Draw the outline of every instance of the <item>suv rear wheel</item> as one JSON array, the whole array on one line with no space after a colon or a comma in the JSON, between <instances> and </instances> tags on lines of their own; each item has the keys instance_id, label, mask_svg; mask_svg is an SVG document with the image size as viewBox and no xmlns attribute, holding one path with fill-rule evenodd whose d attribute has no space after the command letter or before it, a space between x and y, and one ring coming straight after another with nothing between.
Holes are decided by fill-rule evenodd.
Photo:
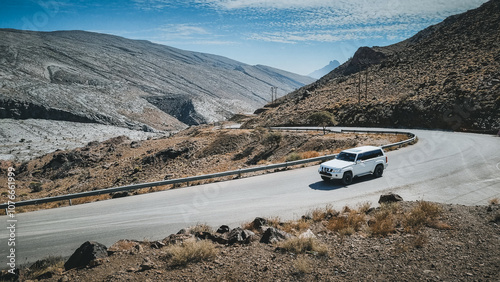
<instances>
[{"instance_id":1,"label":"suv rear wheel","mask_svg":"<svg viewBox=\"0 0 500 282\"><path fill-rule=\"evenodd\" d=\"M378 164L380 165L377 165L373 173L373 176L376 177L381 177L383 173L384 169L382 165Z\"/></svg>"},{"instance_id":2,"label":"suv rear wheel","mask_svg":"<svg viewBox=\"0 0 500 282\"><path fill-rule=\"evenodd\" d=\"M345 172L342 179L342 183L345 185L348 185L352 183L353 177L352 172Z\"/></svg>"}]
</instances>

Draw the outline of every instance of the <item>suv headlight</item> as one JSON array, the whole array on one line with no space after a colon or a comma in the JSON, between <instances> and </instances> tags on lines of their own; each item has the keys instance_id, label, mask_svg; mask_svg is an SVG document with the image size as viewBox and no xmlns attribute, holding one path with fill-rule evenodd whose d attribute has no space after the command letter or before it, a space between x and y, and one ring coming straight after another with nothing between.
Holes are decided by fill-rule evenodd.
<instances>
[{"instance_id":1,"label":"suv headlight","mask_svg":"<svg viewBox=\"0 0 500 282\"><path fill-rule=\"evenodd\" d=\"M342 169L332 169L332 172L335 173L340 173Z\"/></svg>"}]
</instances>

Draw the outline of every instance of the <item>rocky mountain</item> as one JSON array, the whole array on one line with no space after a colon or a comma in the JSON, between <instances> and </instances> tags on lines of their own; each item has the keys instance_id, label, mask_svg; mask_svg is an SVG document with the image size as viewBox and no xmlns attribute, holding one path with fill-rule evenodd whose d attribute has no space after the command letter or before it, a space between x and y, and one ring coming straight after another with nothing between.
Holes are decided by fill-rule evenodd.
<instances>
[{"instance_id":1,"label":"rocky mountain","mask_svg":"<svg viewBox=\"0 0 500 282\"><path fill-rule=\"evenodd\" d=\"M431 128L496 132L500 127L500 15L500 0L491 0L476 9L450 17L437 25L431 26L402 42L387 47L360 47L352 58L319 80L298 90L259 110L260 116L246 125L306 125L310 114L320 111L327 111L333 114L339 125Z\"/></svg>"},{"instance_id":2,"label":"rocky mountain","mask_svg":"<svg viewBox=\"0 0 500 282\"><path fill-rule=\"evenodd\" d=\"M333 70L339 66L340 66L340 62L336 61L338 60L332 60L334 61L330 61L330 63L326 66L309 74L308 76L318 79L329 73Z\"/></svg>"},{"instance_id":3,"label":"rocky mountain","mask_svg":"<svg viewBox=\"0 0 500 282\"><path fill-rule=\"evenodd\" d=\"M239 112L250 112L264 105L271 97L270 90L272 86L278 87L280 93L285 94L314 81L314 79L265 66L252 66L219 56L187 51L139 40L131 40L116 36L80 31L38 32L0 29L0 118L26 119L30 118L99 123L149 131L154 130L176 130L190 125L221 120Z\"/></svg>"}]
</instances>

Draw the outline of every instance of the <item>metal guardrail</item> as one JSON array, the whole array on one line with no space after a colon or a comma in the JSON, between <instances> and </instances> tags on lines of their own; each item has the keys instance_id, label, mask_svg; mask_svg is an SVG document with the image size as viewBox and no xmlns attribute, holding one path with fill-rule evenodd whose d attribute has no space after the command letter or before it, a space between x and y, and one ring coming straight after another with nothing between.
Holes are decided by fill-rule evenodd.
<instances>
[{"instance_id":1,"label":"metal guardrail","mask_svg":"<svg viewBox=\"0 0 500 282\"><path fill-rule=\"evenodd\" d=\"M332 154L318 157L282 163L250 168L240 169L236 170L190 177L167 180L122 186L71 194L37 199L27 200L14 203L16 207L40 204L58 201L71 200L73 199L125 191L137 190L138 189L169 185L181 183L187 183L197 181L235 175L241 176L242 174L266 170L270 170L280 168L315 162L326 161L335 158L336 154ZM371 133L388 134L406 134L410 139L395 143L382 146L381 147L385 149L390 147L401 146L415 141L416 137L413 133L405 132L383 131L368 131L346 130L342 130L342 132ZM0 209L8 209L8 203L0 204ZM321 129L317 129L317 131L324 131ZM300 129L290 129L293 130L302 130Z\"/></svg>"}]
</instances>

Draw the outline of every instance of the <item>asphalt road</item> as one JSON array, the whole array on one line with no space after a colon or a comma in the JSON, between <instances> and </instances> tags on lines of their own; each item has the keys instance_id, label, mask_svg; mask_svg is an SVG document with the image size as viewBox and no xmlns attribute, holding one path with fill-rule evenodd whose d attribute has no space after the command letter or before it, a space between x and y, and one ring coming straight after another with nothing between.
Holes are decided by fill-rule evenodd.
<instances>
[{"instance_id":1,"label":"asphalt road","mask_svg":"<svg viewBox=\"0 0 500 282\"><path fill-rule=\"evenodd\" d=\"M469 205L486 205L491 198L500 198L500 138L486 135L420 130L408 130L417 134L419 140L417 144L388 153L389 165L382 178L375 179L370 176L354 180L353 184L345 187L337 183L325 183L319 177L316 166L223 182L68 207L19 214L16 231L16 255L18 265L52 255L68 256L85 241L94 240L109 246L120 239L157 240L176 232L182 228L200 223L206 223L216 228L223 224L235 227L258 216L278 216L283 219L296 219L311 209L329 204L338 209L346 205L353 206L368 201L375 206L380 195L387 192L397 193L407 200L422 200ZM0 234L1 266L5 269L8 231L4 226ZM1 216L0 221L7 227L7 216Z\"/></svg>"}]
</instances>

